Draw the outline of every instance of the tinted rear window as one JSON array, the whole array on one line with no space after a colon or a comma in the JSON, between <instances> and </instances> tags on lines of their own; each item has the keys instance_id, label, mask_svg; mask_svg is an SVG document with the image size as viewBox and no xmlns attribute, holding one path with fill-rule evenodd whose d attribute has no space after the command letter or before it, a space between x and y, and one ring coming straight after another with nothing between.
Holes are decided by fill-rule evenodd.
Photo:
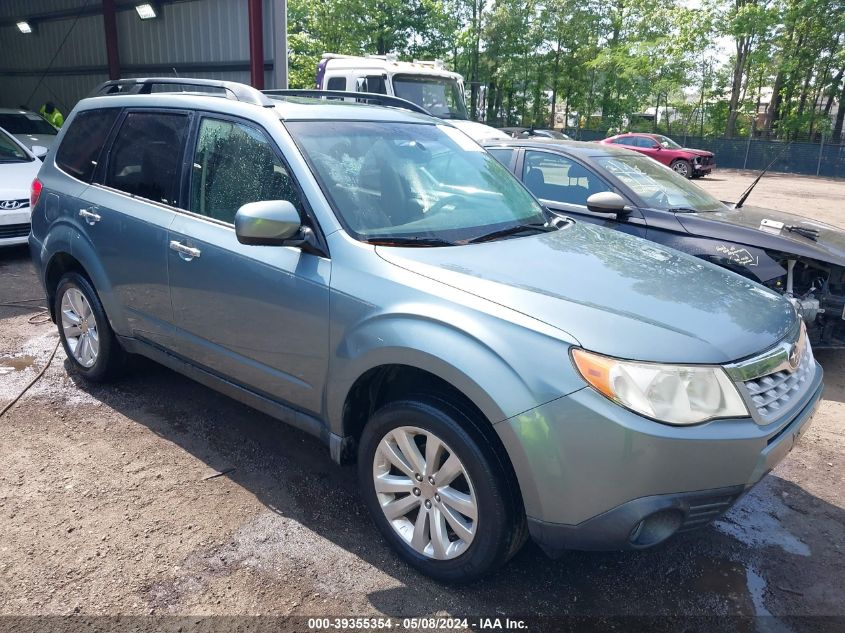
<instances>
[{"instance_id":1,"label":"tinted rear window","mask_svg":"<svg viewBox=\"0 0 845 633\"><path fill-rule=\"evenodd\" d=\"M184 142L189 119L185 114L154 112L130 112L123 121L110 152L105 185L153 201L176 205L178 179Z\"/></svg>"},{"instance_id":2,"label":"tinted rear window","mask_svg":"<svg viewBox=\"0 0 845 633\"><path fill-rule=\"evenodd\" d=\"M113 124L119 113L119 108L107 108L109 109L90 110L81 112L75 117L66 133L56 154L56 163L63 170L69 174L85 182L90 182L99 159L101 151Z\"/></svg>"},{"instance_id":3,"label":"tinted rear window","mask_svg":"<svg viewBox=\"0 0 845 633\"><path fill-rule=\"evenodd\" d=\"M57 135L57 130L40 116L34 113L0 113L0 127L4 128L7 132L14 134L24 134Z\"/></svg>"}]
</instances>

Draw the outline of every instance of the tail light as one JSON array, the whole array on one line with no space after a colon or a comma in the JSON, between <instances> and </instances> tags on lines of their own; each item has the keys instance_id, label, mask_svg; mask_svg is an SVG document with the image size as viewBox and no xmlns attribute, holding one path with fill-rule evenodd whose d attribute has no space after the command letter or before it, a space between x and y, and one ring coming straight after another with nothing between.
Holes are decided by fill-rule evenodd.
<instances>
[{"instance_id":1,"label":"tail light","mask_svg":"<svg viewBox=\"0 0 845 633\"><path fill-rule=\"evenodd\" d=\"M31 185L30 196L30 208L33 210L40 196L43 186L41 182L37 178L33 180Z\"/></svg>"}]
</instances>

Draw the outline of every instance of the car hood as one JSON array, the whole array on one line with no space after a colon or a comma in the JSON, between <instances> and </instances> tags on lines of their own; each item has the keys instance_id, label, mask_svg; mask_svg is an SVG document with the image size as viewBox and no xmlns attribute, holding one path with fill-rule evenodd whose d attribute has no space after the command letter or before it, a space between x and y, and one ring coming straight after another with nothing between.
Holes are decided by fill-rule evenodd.
<instances>
[{"instance_id":1,"label":"car hood","mask_svg":"<svg viewBox=\"0 0 845 633\"><path fill-rule=\"evenodd\" d=\"M0 163L0 200L5 200L29 198L30 188L32 182L36 177L42 164L38 159L29 162L15 163Z\"/></svg>"},{"instance_id":2,"label":"car hood","mask_svg":"<svg viewBox=\"0 0 845 633\"><path fill-rule=\"evenodd\" d=\"M508 139L512 138L508 134L490 126L480 123L466 120L454 119L450 119L449 122L474 140L478 142L485 140L500 139Z\"/></svg>"},{"instance_id":3,"label":"car hood","mask_svg":"<svg viewBox=\"0 0 845 633\"><path fill-rule=\"evenodd\" d=\"M419 248L376 247L377 253L390 263L517 311L564 331L588 349L622 358L679 363L724 363L752 355L773 346L791 330L797 318L791 305L782 297L739 276L708 263L630 235L588 224L575 223L557 232L457 247Z\"/></svg>"},{"instance_id":4,"label":"car hood","mask_svg":"<svg viewBox=\"0 0 845 633\"><path fill-rule=\"evenodd\" d=\"M682 151L693 155L700 156L714 156L714 154L709 151L690 148L684 148L676 151Z\"/></svg>"},{"instance_id":5,"label":"car hood","mask_svg":"<svg viewBox=\"0 0 845 633\"><path fill-rule=\"evenodd\" d=\"M31 150L33 146L42 146L48 149L51 147L57 135L41 134L34 134L22 133L20 134L14 134L15 138Z\"/></svg>"},{"instance_id":6,"label":"car hood","mask_svg":"<svg viewBox=\"0 0 845 633\"><path fill-rule=\"evenodd\" d=\"M805 256L839 265L845 265L845 231L834 226L789 213L758 207L744 206L739 209L728 209L724 211L695 214L676 214L677 219L686 230L693 234L792 254ZM770 233L760 229L761 222L765 219L819 230L819 240L814 240L791 231L783 230L777 233Z\"/></svg>"}]
</instances>

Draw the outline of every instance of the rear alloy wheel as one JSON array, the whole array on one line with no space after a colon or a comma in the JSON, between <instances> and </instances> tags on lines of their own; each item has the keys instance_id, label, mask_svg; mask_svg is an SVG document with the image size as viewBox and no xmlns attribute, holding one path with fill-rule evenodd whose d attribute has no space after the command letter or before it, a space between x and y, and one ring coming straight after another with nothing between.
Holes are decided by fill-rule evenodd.
<instances>
[{"instance_id":1,"label":"rear alloy wheel","mask_svg":"<svg viewBox=\"0 0 845 633\"><path fill-rule=\"evenodd\" d=\"M486 423L467 416L461 408L435 397L421 397L387 404L376 412L367 423L361 437L358 455L358 474L363 497L379 530L404 560L426 575L443 582L467 582L483 576L505 562L518 551L525 538L525 518L517 486L506 473L508 469L479 425Z\"/></svg>"},{"instance_id":2,"label":"rear alloy wheel","mask_svg":"<svg viewBox=\"0 0 845 633\"><path fill-rule=\"evenodd\" d=\"M61 302L61 325L67 345L73 358L84 368L90 368L96 363L99 352L99 345L98 324L88 301L79 289L72 287L66 290Z\"/></svg>"},{"instance_id":3,"label":"rear alloy wheel","mask_svg":"<svg viewBox=\"0 0 845 633\"><path fill-rule=\"evenodd\" d=\"M59 329L60 338L68 358L76 371L87 379L96 382L108 380L116 376L123 367L125 355L112 330L98 296L88 279L74 271L63 276L56 289L54 311Z\"/></svg>"},{"instance_id":4,"label":"rear alloy wheel","mask_svg":"<svg viewBox=\"0 0 845 633\"><path fill-rule=\"evenodd\" d=\"M674 171L685 178L691 179L693 171L690 162L685 160L680 159L672 162L671 167Z\"/></svg>"}]
</instances>

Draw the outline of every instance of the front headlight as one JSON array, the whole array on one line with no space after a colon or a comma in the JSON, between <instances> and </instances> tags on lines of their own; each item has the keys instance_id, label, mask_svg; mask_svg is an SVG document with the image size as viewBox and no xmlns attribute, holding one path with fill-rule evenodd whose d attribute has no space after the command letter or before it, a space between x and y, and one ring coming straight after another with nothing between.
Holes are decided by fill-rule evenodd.
<instances>
[{"instance_id":1,"label":"front headlight","mask_svg":"<svg viewBox=\"0 0 845 633\"><path fill-rule=\"evenodd\" d=\"M664 423L676 425L691 425L718 418L737 417L749 417L749 412L735 386L721 367L713 366L691 366L669 365L621 360L589 352L579 348L572 348L573 362L581 375L592 387L613 401L641 415Z\"/></svg>"}]
</instances>

